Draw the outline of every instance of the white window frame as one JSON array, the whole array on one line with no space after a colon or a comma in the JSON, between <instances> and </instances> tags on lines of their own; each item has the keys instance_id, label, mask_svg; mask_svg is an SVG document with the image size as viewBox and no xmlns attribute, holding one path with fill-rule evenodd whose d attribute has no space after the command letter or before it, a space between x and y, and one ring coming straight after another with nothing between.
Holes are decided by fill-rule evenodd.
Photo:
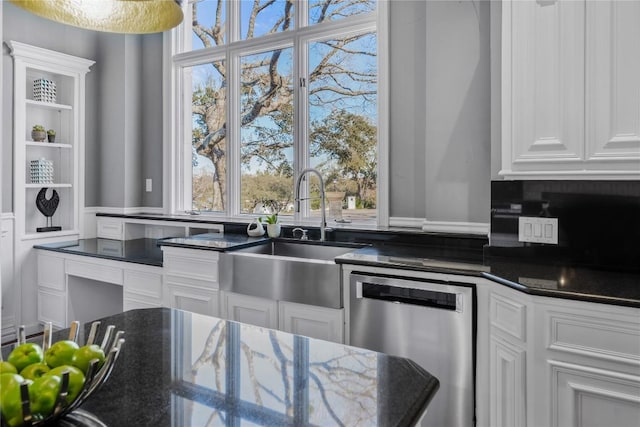
<instances>
[{"instance_id":1,"label":"white window frame","mask_svg":"<svg viewBox=\"0 0 640 427\"><path fill-rule=\"evenodd\" d=\"M348 227L369 228L389 225L389 34L389 0L378 0L377 19L373 20L367 15L350 17L347 25L341 20L317 25L300 27L298 23L307 21L307 8L297 4L295 8L296 29L250 40L236 41L239 36L228 33L226 47L215 47L179 53L182 43L190 43L191 37L189 2L184 0L185 22L171 31L164 34L163 68L163 114L164 118L163 157L163 211L168 214L189 214L191 209L190 190L191 180L186 178L188 170L192 170L190 144L184 143L191 140L191 128L183 125L191 120L183 108L185 101L183 68L224 59L231 75L239 67L239 56L234 53L242 49L242 55L250 54L249 49L255 52L275 49L280 45L290 46L298 52L302 43L324 38L328 35L327 30L336 35L373 28L377 33L378 53L378 96L377 220L353 221ZM240 213L240 174L238 160L240 155L239 132L230 132L228 136L227 163L227 187L226 212L202 214L202 218L224 221L250 221L254 216ZM294 109L297 113L293 141L300 141L296 147L294 162L294 182L300 171L308 165L308 157L306 112L299 105L307 106L300 98L306 95L306 91L296 90L294 94ZM237 79L228 79L227 121L231 130L236 128L238 106L236 97L230 97ZM317 219L308 217L308 202L305 209L291 217L281 216L282 223L317 225ZM238 2L229 2L227 8L227 23L240 13ZM294 68L293 73L294 82L298 82L300 75L305 75L305 70ZM307 60L303 58L298 64L302 68L306 67ZM227 49L231 51L232 62L226 56ZM192 101L189 94L188 105Z\"/></svg>"}]
</instances>

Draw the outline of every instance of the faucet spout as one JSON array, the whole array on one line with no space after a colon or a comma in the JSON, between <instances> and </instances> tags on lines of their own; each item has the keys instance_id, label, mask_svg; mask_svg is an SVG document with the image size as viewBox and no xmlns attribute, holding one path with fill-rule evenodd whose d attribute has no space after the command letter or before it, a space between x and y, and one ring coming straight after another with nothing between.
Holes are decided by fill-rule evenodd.
<instances>
[{"instance_id":1,"label":"faucet spout","mask_svg":"<svg viewBox=\"0 0 640 427\"><path fill-rule=\"evenodd\" d=\"M300 191L301 183L305 175L309 173L315 174L319 178L320 184L320 194L321 210L320 241L324 243L326 236L326 223L325 200L325 193L324 184L322 176L319 171L313 168L305 168L299 175L296 182L295 191L295 207L296 212L300 212Z\"/></svg>"}]
</instances>

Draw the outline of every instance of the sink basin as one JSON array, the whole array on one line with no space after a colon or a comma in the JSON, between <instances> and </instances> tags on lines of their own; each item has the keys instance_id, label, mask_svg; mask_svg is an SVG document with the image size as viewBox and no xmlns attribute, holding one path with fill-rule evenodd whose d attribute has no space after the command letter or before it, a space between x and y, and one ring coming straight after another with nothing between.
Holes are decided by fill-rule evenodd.
<instances>
[{"instance_id":1,"label":"sink basin","mask_svg":"<svg viewBox=\"0 0 640 427\"><path fill-rule=\"evenodd\" d=\"M220 286L222 290L274 300L294 302L334 308L343 308L340 266L333 261L335 257L352 251L363 245L322 243L311 241L283 241L275 240L263 244L221 254Z\"/></svg>"}]
</instances>

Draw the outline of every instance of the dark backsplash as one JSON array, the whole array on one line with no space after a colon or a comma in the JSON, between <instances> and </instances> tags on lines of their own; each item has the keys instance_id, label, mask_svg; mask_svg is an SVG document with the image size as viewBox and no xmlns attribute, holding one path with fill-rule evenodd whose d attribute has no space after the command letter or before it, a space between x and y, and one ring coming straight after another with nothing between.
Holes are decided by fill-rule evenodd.
<instances>
[{"instance_id":1,"label":"dark backsplash","mask_svg":"<svg viewBox=\"0 0 640 427\"><path fill-rule=\"evenodd\" d=\"M541 262L569 263L596 268L631 271L640 271L640 181L491 181L491 224L490 245L485 252L486 256L511 257L530 257ZM518 220L519 216L558 218L558 245L518 242Z\"/></svg>"}]
</instances>

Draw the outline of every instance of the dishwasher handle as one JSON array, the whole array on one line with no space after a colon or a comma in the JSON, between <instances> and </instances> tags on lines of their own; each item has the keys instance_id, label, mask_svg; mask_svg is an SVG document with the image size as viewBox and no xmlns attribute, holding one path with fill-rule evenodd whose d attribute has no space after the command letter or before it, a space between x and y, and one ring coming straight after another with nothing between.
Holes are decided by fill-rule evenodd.
<instances>
[{"instance_id":1,"label":"dishwasher handle","mask_svg":"<svg viewBox=\"0 0 640 427\"><path fill-rule=\"evenodd\" d=\"M357 280L355 284L356 299L374 299L393 303L404 304L409 304L460 312L462 311L462 295L455 293L398 286L394 286Z\"/></svg>"}]
</instances>

